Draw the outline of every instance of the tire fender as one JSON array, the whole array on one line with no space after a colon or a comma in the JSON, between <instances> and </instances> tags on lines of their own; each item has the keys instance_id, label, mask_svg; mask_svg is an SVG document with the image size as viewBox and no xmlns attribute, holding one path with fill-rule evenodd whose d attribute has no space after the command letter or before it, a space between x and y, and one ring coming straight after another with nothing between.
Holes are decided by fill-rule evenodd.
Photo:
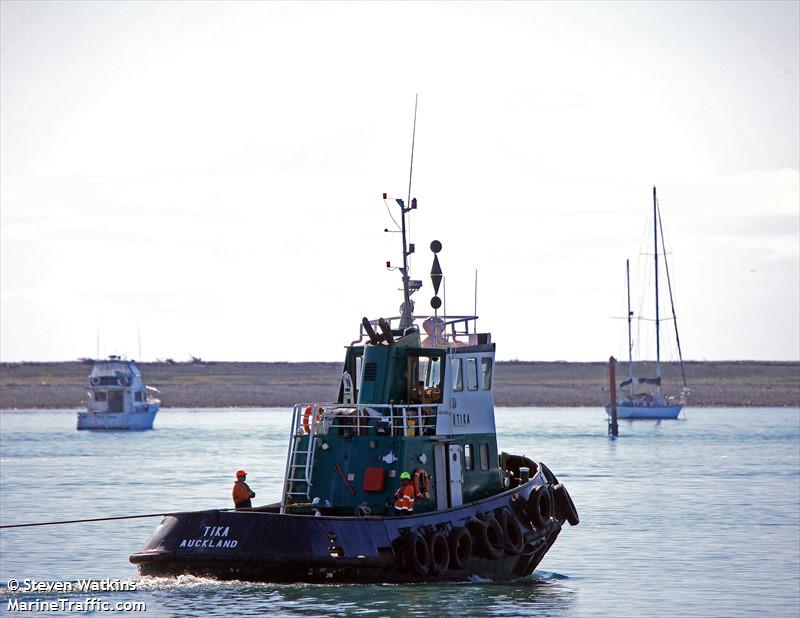
<instances>
[{"instance_id":1,"label":"tire fender","mask_svg":"<svg viewBox=\"0 0 800 618\"><path fill-rule=\"evenodd\" d=\"M431 575L438 575L447 571L450 563L450 552L448 543L444 536L441 532L437 531L429 535L427 540L430 556L430 566L429 570Z\"/></svg>"},{"instance_id":2,"label":"tire fender","mask_svg":"<svg viewBox=\"0 0 800 618\"><path fill-rule=\"evenodd\" d=\"M553 487L553 493L556 511L564 517L569 524L573 526L577 525L580 521L576 508L566 488L563 484L559 483Z\"/></svg>"},{"instance_id":3,"label":"tire fender","mask_svg":"<svg viewBox=\"0 0 800 618\"><path fill-rule=\"evenodd\" d=\"M501 509L497 514L497 519L503 530L505 541L505 553L512 556L519 555L522 551L525 543L520 525L514 515L505 509Z\"/></svg>"},{"instance_id":4,"label":"tire fender","mask_svg":"<svg viewBox=\"0 0 800 618\"><path fill-rule=\"evenodd\" d=\"M504 555L505 540L503 530L497 520L491 514L481 523L484 525L474 525L473 532L475 536L475 545L482 554L491 559L496 559Z\"/></svg>"},{"instance_id":5,"label":"tire fender","mask_svg":"<svg viewBox=\"0 0 800 618\"><path fill-rule=\"evenodd\" d=\"M448 535L448 541L450 561L450 567L459 570L464 569L469 560L472 558L473 542L472 537L469 532L465 527L456 527Z\"/></svg>"},{"instance_id":6,"label":"tire fender","mask_svg":"<svg viewBox=\"0 0 800 618\"><path fill-rule=\"evenodd\" d=\"M540 485L533 488L529 496L526 508L526 512L535 528L540 529L549 521L553 514L553 502L549 487Z\"/></svg>"},{"instance_id":7,"label":"tire fender","mask_svg":"<svg viewBox=\"0 0 800 618\"><path fill-rule=\"evenodd\" d=\"M405 547L406 563L409 569L418 575L424 576L429 574L430 570L430 550L427 542L423 536L416 531L408 536L405 543Z\"/></svg>"}]
</instances>

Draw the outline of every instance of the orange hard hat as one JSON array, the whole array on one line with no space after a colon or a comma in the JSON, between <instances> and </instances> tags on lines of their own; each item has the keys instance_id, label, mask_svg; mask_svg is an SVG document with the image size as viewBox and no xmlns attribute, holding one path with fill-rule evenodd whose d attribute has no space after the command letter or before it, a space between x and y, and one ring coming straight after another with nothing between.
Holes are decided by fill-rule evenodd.
<instances>
[{"instance_id":1,"label":"orange hard hat","mask_svg":"<svg viewBox=\"0 0 800 618\"><path fill-rule=\"evenodd\" d=\"M247 474L245 470L241 469L236 471L236 477L245 476Z\"/></svg>"}]
</instances>

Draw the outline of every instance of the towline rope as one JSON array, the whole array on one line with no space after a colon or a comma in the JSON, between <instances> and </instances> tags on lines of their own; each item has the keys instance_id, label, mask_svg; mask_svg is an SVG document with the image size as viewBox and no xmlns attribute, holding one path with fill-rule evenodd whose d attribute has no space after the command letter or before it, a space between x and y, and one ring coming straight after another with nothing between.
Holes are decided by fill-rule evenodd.
<instances>
[{"instance_id":1,"label":"towline rope","mask_svg":"<svg viewBox=\"0 0 800 618\"><path fill-rule=\"evenodd\" d=\"M200 511L190 511L164 512L145 514L122 516L116 516L96 518L53 521L16 524L0 525L0 529L42 526L106 521L169 516L197 514L211 511L224 512L231 512L233 511L242 513L249 512L264 512L255 508L251 509L240 509L228 508L226 509L211 509ZM281 506L288 508L303 508L311 506L311 503L299 503L288 505L269 505L274 508Z\"/></svg>"},{"instance_id":2,"label":"towline rope","mask_svg":"<svg viewBox=\"0 0 800 618\"><path fill-rule=\"evenodd\" d=\"M77 523L95 522L104 521L143 518L172 515L190 514L194 512L176 512L174 513L157 513L136 515L83 519L42 522L16 524L4 525L0 525L0 529L55 525Z\"/></svg>"}]
</instances>

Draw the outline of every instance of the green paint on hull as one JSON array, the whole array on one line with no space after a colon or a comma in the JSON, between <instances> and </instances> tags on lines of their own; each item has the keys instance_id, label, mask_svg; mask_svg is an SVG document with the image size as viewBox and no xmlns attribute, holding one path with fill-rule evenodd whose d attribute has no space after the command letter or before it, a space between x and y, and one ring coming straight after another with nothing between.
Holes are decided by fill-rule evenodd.
<instances>
[{"instance_id":1,"label":"green paint on hull","mask_svg":"<svg viewBox=\"0 0 800 618\"><path fill-rule=\"evenodd\" d=\"M467 460L463 470L462 499L465 503L481 499L503 491L503 480L499 467L495 434L473 434L447 437L416 436L412 437L371 435L367 436L345 435L324 435L313 438L318 440L312 471L312 486L309 492L309 499L317 498L334 506L325 514L354 514L358 508L367 509L372 515L393 514L394 494L400 486L400 475L404 470L412 474L418 470L424 470L430 478L429 499L416 499L415 512L426 512L447 508L449 475L446 462L442 462L438 470L444 470L444 479L441 473L437 474L436 444L460 445L463 453L470 447L473 453L471 470ZM305 451L309 436L300 436L298 448ZM294 489L306 490L305 482L296 482ZM310 512L308 508L299 508L292 512ZM483 470L480 454L485 449Z\"/></svg>"}]
</instances>

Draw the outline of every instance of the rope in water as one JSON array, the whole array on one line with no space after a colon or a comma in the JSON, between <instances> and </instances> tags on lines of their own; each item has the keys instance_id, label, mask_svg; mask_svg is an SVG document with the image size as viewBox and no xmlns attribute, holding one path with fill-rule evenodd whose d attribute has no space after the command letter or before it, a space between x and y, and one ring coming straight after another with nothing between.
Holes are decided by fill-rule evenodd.
<instances>
[{"instance_id":1,"label":"rope in water","mask_svg":"<svg viewBox=\"0 0 800 618\"><path fill-rule=\"evenodd\" d=\"M185 511L181 512L165 512L135 515L82 519L53 521L16 524L0 525L0 529L42 526L94 522L131 519L165 516L185 515L200 513L204 511ZM221 512L227 512L234 511L242 513L247 512L262 512L255 509L212 509ZM288 508L309 507L310 503L283 505Z\"/></svg>"}]
</instances>

